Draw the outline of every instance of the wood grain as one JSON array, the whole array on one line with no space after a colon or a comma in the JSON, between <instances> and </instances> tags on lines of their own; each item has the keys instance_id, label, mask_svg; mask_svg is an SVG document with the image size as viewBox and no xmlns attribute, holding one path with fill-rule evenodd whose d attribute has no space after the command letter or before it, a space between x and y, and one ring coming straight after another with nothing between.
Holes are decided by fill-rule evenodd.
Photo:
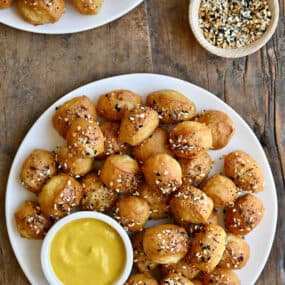
<instances>
[{"instance_id":1,"label":"wood grain","mask_svg":"<svg viewBox=\"0 0 285 285\"><path fill-rule=\"evenodd\" d=\"M0 285L29 284L18 265L10 246L6 232L4 216L4 201L6 183L10 166L21 140L37 118L50 104L69 91L88 82L113 75L134 72L154 72L172 75L189 81L209 90L228 103L249 123L264 147L273 171L278 192L279 217L284 217L285 201L284 189L285 167L285 34L284 1L280 0L281 16L277 32L267 46L255 54L245 58L233 60L227 60L211 55L201 48L192 35L187 20L188 0L149 0L121 19L98 29L72 35L54 36L38 35L19 31L0 25L0 166ZM285 285L285 242L285 219L279 219L275 242L267 265L256 285Z\"/></svg>"}]
</instances>

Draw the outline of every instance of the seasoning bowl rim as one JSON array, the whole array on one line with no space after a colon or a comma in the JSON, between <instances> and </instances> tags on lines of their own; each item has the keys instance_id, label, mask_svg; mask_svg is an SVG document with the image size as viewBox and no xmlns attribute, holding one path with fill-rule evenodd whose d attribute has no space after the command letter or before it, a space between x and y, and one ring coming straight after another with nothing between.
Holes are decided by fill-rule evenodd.
<instances>
[{"instance_id":1,"label":"seasoning bowl rim","mask_svg":"<svg viewBox=\"0 0 285 285\"><path fill-rule=\"evenodd\" d=\"M126 259L124 268L120 276L114 285L119 285L123 284L128 278L130 274L132 269L133 257L133 250L130 238L127 233L120 224L111 217L105 214L97 212L85 211L79 211L71 214L61 219L54 224L48 232L43 241L41 249L41 265L43 273L49 284L56 285L64 285L58 278L53 270L50 259L50 249L51 243L55 235L67 224L73 221L82 219L89 218L104 222L110 226L118 233L122 240L125 247L126 255Z\"/></svg>"},{"instance_id":2,"label":"seasoning bowl rim","mask_svg":"<svg viewBox=\"0 0 285 285\"><path fill-rule=\"evenodd\" d=\"M205 38L201 29L199 25L199 12L200 4L202 0L190 0L188 14L188 18L191 29L196 39L202 47L204 47L207 51L220 57L229 58L237 58L246 56L256 52L260 49L270 40L277 28L278 23L279 19L279 4L278 0L268 0L269 6L272 16L271 21L265 33L257 40L248 45L236 49L230 48L223 48L217 47L213 45Z\"/></svg>"}]
</instances>

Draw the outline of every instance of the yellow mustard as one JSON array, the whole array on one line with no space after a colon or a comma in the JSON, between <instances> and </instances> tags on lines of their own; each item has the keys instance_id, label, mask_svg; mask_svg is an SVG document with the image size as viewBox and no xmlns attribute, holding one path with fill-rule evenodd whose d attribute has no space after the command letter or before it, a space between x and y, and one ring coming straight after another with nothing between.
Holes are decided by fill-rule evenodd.
<instances>
[{"instance_id":1,"label":"yellow mustard","mask_svg":"<svg viewBox=\"0 0 285 285\"><path fill-rule=\"evenodd\" d=\"M124 268L126 260L126 254L124 244L119 234L111 227L107 224L101 221L89 218L83 218L71 222L62 227L56 234L51 243L50 254L51 265L58 279L65 285L112 285L120 276Z\"/></svg>"}]
</instances>

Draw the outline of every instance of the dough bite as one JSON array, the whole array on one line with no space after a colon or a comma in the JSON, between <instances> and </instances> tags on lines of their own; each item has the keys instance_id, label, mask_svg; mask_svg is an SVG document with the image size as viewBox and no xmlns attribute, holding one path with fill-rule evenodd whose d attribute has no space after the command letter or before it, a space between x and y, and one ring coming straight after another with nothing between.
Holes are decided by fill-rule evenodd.
<instances>
[{"instance_id":1,"label":"dough bite","mask_svg":"<svg viewBox=\"0 0 285 285\"><path fill-rule=\"evenodd\" d=\"M138 163L134 159L127 155L121 155L115 154L110 156L105 160L103 165L101 169L100 178L103 183L110 189L119 193L132 193L138 190L139 186L140 186L142 181L142 177Z\"/></svg>"},{"instance_id":2,"label":"dough bite","mask_svg":"<svg viewBox=\"0 0 285 285\"><path fill-rule=\"evenodd\" d=\"M77 206L78 206L82 197L82 188L79 182L70 176L66 174L58 174L60 175L53 176L44 186L39 196L38 200L43 213L48 216L56 220L63 217L67 215Z\"/></svg>"},{"instance_id":3,"label":"dough bite","mask_svg":"<svg viewBox=\"0 0 285 285\"><path fill-rule=\"evenodd\" d=\"M21 236L25 238L32 239L43 239L52 224L50 219L45 215L42 212L38 203L34 201L26 201L15 214L15 219L17 228Z\"/></svg>"},{"instance_id":4,"label":"dough bite","mask_svg":"<svg viewBox=\"0 0 285 285\"><path fill-rule=\"evenodd\" d=\"M160 285L170 285L168 284L175 285L193 285L193 284L190 280L185 277L178 274L172 273L171 273L160 281Z\"/></svg>"},{"instance_id":5,"label":"dough bite","mask_svg":"<svg viewBox=\"0 0 285 285\"><path fill-rule=\"evenodd\" d=\"M197 122L190 121L186 121L176 125L170 132L169 135L170 148L173 152L173 153L179 157L190 158L190 159L200 154L201 153L206 151L212 147L212 137L211 130L204 124Z\"/></svg>"},{"instance_id":6,"label":"dough bite","mask_svg":"<svg viewBox=\"0 0 285 285\"><path fill-rule=\"evenodd\" d=\"M264 190L264 177L261 169L254 159L250 155L243 151L235 151L230 153L224 157L224 167L225 175L232 179L237 186L243 190L250 191L254 193L261 192Z\"/></svg>"},{"instance_id":7,"label":"dough bite","mask_svg":"<svg viewBox=\"0 0 285 285\"><path fill-rule=\"evenodd\" d=\"M158 153L166 153L171 154L168 144L168 132L165 130L161 128L156 128L154 132L146 139L141 143L138 145L134 147L133 152L135 157L137 161L141 163L145 162L148 158Z\"/></svg>"},{"instance_id":8,"label":"dough bite","mask_svg":"<svg viewBox=\"0 0 285 285\"><path fill-rule=\"evenodd\" d=\"M170 124L174 124L183 121L187 121L191 119L195 116L196 112L196 107L192 101L185 96L179 92L174 90L159 90L154 92L153 92L148 95L146 101L146 105L152 108L158 112L160 119L162 123Z\"/></svg>"},{"instance_id":9,"label":"dough bite","mask_svg":"<svg viewBox=\"0 0 285 285\"><path fill-rule=\"evenodd\" d=\"M192 241L192 245L190 251L191 256L191 260L197 267L199 269L205 272L210 272L215 269L222 257L225 249L226 243L226 234L224 230L221 226L212 224L207 224L202 232L195 234Z\"/></svg>"},{"instance_id":10,"label":"dough bite","mask_svg":"<svg viewBox=\"0 0 285 285\"><path fill-rule=\"evenodd\" d=\"M55 155L51 152L41 149L35 149L25 160L20 173L20 179L22 184L27 190L39 195L41 191L43 186L49 178L56 174L57 170L55 159Z\"/></svg>"},{"instance_id":11,"label":"dough bite","mask_svg":"<svg viewBox=\"0 0 285 285\"><path fill-rule=\"evenodd\" d=\"M235 130L234 125L230 117L225 113L221 111L215 110L209 110L202 112L196 119L198 122L206 124L210 129L212 134L213 143L212 148L215 149L220 149L226 146L229 142L234 134Z\"/></svg>"},{"instance_id":12,"label":"dough bite","mask_svg":"<svg viewBox=\"0 0 285 285\"><path fill-rule=\"evenodd\" d=\"M238 235L245 235L252 231L261 221L263 217L264 213L264 207L262 201L253 195L249 194L244 195L238 198L233 206L226 209L225 220L225 226L228 232Z\"/></svg>"},{"instance_id":13,"label":"dough bite","mask_svg":"<svg viewBox=\"0 0 285 285\"><path fill-rule=\"evenodd\" d=\"M119 140L123 142L127 143L133 146L139 145L141 143L151 135L158 126L159 120L157 112L150 108L140 105L139 105L130 110L125 112L123 117L121 123L119 134Z\"/></svg>"},{"instance_id":14,"label":"dough bite","mask_svg":"<svg viewBox=\"0 0 285 285\"><path fill-rule=\"evenodd\" d=\"M147 229L144 235L143 241L143 245L144 251L148 259L156 263L163 264L176 263L183 258L186 254L188 250L189 239L186 231L184 228L171 224L165 224L163 225L155 226Z\"/></svg>"},{"instance_id":15,"label":"dough bite","mask_svg":"<svg viewBox=\"0 0 285 285\"><path fill-rule=\"evenodd\" d=\"M227 285L240 285L240 281L234 271L225 269L215 269L213 272L205 274L203 278L203 285L222 285L220 284Z\"/></svg>"},{"instance_id":16,"label":"dough bite","mask_svg":"<svg viewBox=\"0 0 285 285\"><path fill-rule=\"evenodd\" d=\"M142 198L141 198L134 196L131 196L120 199L117 203L116 214L116 217L126 230L132 232L142 231L149 217L150 213L150 209L148 203Z\"/></svg>"},{"instance_id":17,"label":"dough bite","mask_svg":"<svg viewBox=\"0 0 285 285\"><path fill-rule=\"evenodd\" d=\"M98 13L101 9L102 3L103 5L103 0L70 0L71 3L81 14L86 15L94 15Z\"/></svg>"},{"instance_id":18,"label":"dough bite","mask_svg":"<svg viewBox=\"0 0 285 285\"><path fill-rule=\"evenodd\" d=\"M176 220L182 222L195 223L197 224L202 223L206 223L211 214L213 210L213 201L203 192L197 188L187 184L183 184L179 189L173 196L170 201L170 208Z\"/></svg>"},{"instance_id":19,"label":"dough bite","mask_svg":"<svg viewBox=\"0 0 285 285\"><path fill-rule=\"evenodd\" d=\"M99 155L104 152L104 137L102 132L97 122L92 121L88 121L84 119L79 118L74 120L69 129L66 136L67 145L71 153L78 156L87 157L95 157Z\"/></svg>"},{"instance_id":20,"label":"dough bite","mask_svg":"<svg viewBox=\"0 0 285 285\"><path fill-rule=\"evenodd\" d=\"M230 206L232 206L237 198L239 193L237 188L231 179L219 174L216 174L211 177L210 178L203 187L202 190L213 200L215 207L220 208L224 208Z\"/></svg>"},{"instance_id":21,"label":"dough bite","mask_svg":"<svg viewBox=\"0 0 285 285\"><path fill-rule=\"evenodd\" d=\"M146 285L159 285L159 284L154 278L150 276L145 274L140 273L138 274L132 274L125 284L126 285L141 285L139 284Z\"/></svg>"},{"instance_id":22,"label":"dough bite","mask_svg":"<svg viewBox=\"0 0 285 285\"><path fill-rule=\"evenodd\" d=\"M2 9L10 7L13 5L13 0L0 0L0 9Z\"/></svg>"},{"instance_id":23,"label":"dough bite","mask_svg":"<svg viewBox=\"0 0 285 285\"><path fill-rule=\"evenodd\" d=\"M211 169L213 162L210 156L207 152L202 152L202 153L190 159L181 158L180 157L179 162L181 166L183 175L183 183L187 183L197 187L200 184L207 178L211 170Z\"/></svg>"},{"instance_id":24,"label":"dough bite","mask_svg":"<svg viewBox=\"0 0 285 285\"><path fill-rule=\"evenodd\" d=\"M81 179L81 183L83 190L82 198L81 203L81 208L84 210L89 210L93 211L104 212L110 209L115 203L118 197L118 193L107 188L100 180L96 173L91 173Z\"/></svg>"},{"instance_id":25,"label":"dough bite","mask_svg":"<svg viewBox=\"0 0 285 285\"><path fill-rule=\"evenodd\" d=\"M97 104L97 111L100 116L109 120L113 121L117 121L121 120L126 110L130 110L137 106L142 104L142 97L137 94L129 90L114 90L99 97Z\"/></svg>"},{"instance_id":26,"label":"dough bite","mask_svg":"<svg viewBox=\"0 0 285 285\"><path fill-rule=\"evenodd\" d=\"M56 112L53 116L52 121L54 127L58 132L61 136L65 138L68 130L75 119L80 118L95 121L97 117L95 106L93 102L86 96L79 96L69 100L62 105L56 108Z\"/></svg>"},{"instance_id":27,"label":"dough bite","mask_svg":"<svg viewBox=\"0 0 285 285\"><path fill-rule=\"evenodd\" d=\"M164 194L169 194L177 190L181 186L182 182L182 171L180 166L177 160L176 160L171 156L165 153L160 153L152 156L147 159L142 168L145 178L145 179L150 187L160 190Z\"/></svg>"}]
</instances>

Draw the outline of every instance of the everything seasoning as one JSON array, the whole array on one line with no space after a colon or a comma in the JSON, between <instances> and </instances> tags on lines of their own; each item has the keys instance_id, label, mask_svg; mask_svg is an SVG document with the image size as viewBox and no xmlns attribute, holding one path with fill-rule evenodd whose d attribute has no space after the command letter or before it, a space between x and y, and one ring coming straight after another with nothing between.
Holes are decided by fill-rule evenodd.
<instances>
[{"instance_id":1,"label":"everything seasoning","mask_svg":"<svg viewBox=\"0 0 285 285\"><path fill-rule=\"evenodd\" d=\"M266 32L271 20L271 14L267 0L202 0L199 11L199 24L205 38L213 45L220 48L239 48L248 45L257 40Z\"/></svg>"}]
</instances>

